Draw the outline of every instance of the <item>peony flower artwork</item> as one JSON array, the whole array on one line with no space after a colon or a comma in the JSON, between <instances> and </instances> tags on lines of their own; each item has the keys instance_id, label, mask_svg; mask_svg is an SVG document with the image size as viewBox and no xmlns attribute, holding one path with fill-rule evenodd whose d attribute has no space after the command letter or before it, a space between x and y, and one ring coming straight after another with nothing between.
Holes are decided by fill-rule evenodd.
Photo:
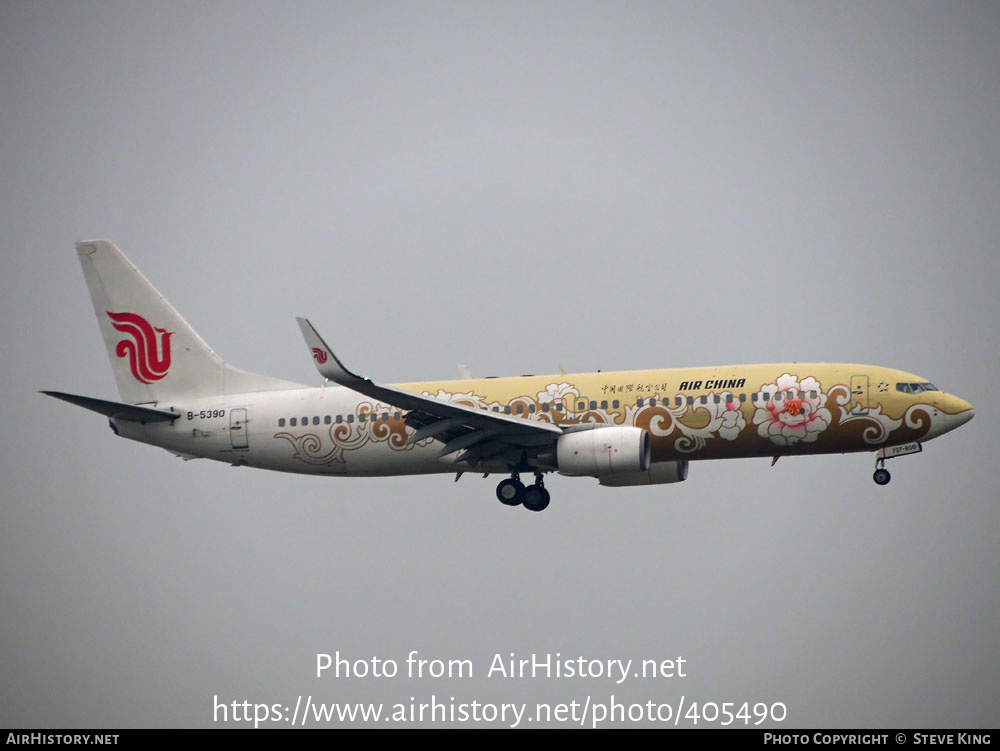
<instances>
[{"instance_id":1,"label":"peony flower artwork","mask_svg":"<svg viewBox=\"0 0 1000 751\"><path fill-rule=\"evenodd\" d=\"M832 419L830 411L825 407L826 397L815 378L809 377L799 380L795 375L785 373L775 383L762 386L763 402L759 401L753 417L754 424L758 426L758 434L769 439L778 446L791 446L801 442L814 442L822 431L829 427Z\"/></svg>"}]
</instances>

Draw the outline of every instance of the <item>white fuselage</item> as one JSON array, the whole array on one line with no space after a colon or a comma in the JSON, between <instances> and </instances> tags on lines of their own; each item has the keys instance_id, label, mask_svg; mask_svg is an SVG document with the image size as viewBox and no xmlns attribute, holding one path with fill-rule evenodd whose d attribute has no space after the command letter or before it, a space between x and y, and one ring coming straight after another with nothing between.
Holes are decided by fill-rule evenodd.
<instances>
[{"instance_id":1,"label":"white fuselage","mask_svg":"<svg viewBox=\"0 0 1000 751\"><path fill-rule=\"evenodd\" d=\"M438 449L427 443L393 450L385 440L376 440L383 422L360 418L359 408L372 401L346 388L307 388L185 400L183 404L171 405L181 414L174 422L141 424L127 420L113 421L121 436L162 447L185 457L211 459L236 465L296 473L353 476L386 476L456 471L454 466L437 459ZM402 418L395 417L398 411L389 407L378 412L380 417L388 410L390 421L401 429ZM330 431L339 431L337 445L331 440Z\"/></svg>"}]
</instances>

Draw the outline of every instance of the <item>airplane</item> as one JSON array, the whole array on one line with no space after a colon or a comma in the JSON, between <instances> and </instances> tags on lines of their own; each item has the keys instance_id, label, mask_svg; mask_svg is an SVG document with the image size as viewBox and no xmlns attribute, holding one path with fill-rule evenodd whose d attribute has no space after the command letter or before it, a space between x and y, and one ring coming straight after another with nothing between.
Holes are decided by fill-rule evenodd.
<instances>
[{"instance_id":1,"label":"airplane","mask_svg":"<svg viewBox=\"0 0 1000 751\"><path fill-rule=\"evenodd\" d=\"M774 462L785 456L876 451L874 482L888 484L887 459L922 451L922 444L972 420L973 406L916 375L887 367L837 363L788 363L504 377L473 379L463 365L459 380L383 385L348 369L306 318L297 319L306 347L325 385L313 387L240 370L223 361L112 242L99 240L75 244L117 384L121 402L52 391L40 392L106 416L115 435L163 448L184 459L206 458L241 466L313 475L362 477L448 473L502 474L495 496L504 504L541 512L550 504L543 477L549 473L594 478L603 486L618 487L674 483L686 480L691 461L741 457L768 457ZM532 474L535 482L525 485L520 475Z\"/></svg>"}]
</instances>

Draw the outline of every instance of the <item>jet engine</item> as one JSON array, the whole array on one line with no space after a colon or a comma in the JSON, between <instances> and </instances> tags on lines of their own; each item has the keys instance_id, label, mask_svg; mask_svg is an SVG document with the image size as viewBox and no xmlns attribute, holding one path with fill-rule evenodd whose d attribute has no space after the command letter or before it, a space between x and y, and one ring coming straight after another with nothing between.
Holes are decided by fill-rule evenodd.
<instances>
[{"instance_id":1,"label":"jet engine","mask_svg":"<svg viewBox=\"0 0 1000 751\"><path fill-rule=\"evenodd\" d=\"M629 427L607 427L567 433L559 437L556 446L556 457L560 474L575 476L588 476L601 478L622 473L644 473L650 468L651 446L649 433L641 428Z\"/></svg>"}]
</instances>

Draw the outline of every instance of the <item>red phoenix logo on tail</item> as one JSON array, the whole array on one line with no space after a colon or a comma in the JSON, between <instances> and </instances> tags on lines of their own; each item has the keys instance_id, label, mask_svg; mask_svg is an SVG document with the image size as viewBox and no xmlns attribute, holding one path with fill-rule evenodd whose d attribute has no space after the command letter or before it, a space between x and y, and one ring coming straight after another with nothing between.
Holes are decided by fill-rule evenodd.
<instances>
[{"instance_id":1,"label":"red phoenix logo on tail","mask_svg":"<svg viewBox=\"0 0 1000 751\"><path fill-rule=\"evenodd\" d=\"M327 361L328 357L326 351L320 348L314 347L312 350L314 360L319 364L323 364Z\"/></svg>"},{"instance_id":2,"label":"red phoenix logo on tail","mask_svg":"<svg viewBox=\"0 0 1000 751\"><path fill-rule=\"evenodd\" d=\"M132 375L140 382L150 384L161 379L166 375L171 363L170 338L174 332L169 332L161 328L155 328L143 317L133 313L114 313L106 311L115 329L125 334L130 338L118 341L115 352L119 358L128 357Z\"/></svg>"}]
</instances>

